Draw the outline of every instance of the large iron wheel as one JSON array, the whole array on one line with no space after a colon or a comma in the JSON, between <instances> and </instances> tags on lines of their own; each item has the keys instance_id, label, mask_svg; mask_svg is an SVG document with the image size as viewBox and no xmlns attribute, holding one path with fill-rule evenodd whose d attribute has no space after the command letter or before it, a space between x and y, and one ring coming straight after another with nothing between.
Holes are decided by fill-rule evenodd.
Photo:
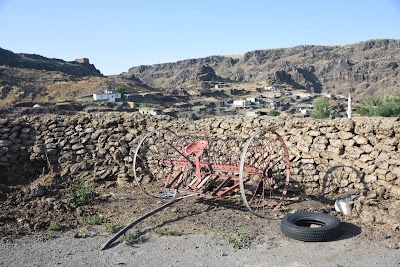
<instances>
[{"instance_id":1,"label":"large iron wheel","mask_svg":"<svg viewBox=\"0 0 400 267\"><path fill-rule=\"evenodd\" d=\"M133 160L133 172L136 183L145 193L151 196L159 198L163 194L168 192L175 193L175 189L181 188L185 188L188 183L195 177L194 164L190 158L183 152L183 148L191 142L191 138L183 136L179 136L169 129L165 128L152 131L143 136L138 143Z\"/></svg>"},{"instance_id":2,"label":"large iron wheel","mask_svg":"<svg viewBox=\"0 0 400 267\"><path fill-rule=\"evenodd\" d=\"M272 213L278 211L287 193L290 175L290 166L288 150L282 138L275 131L269 130L259 130L249 137L244 146L241 156L239 174L239 183L241 195L245 206L254 214L261 217L267 217Z\"/></svg>"}]
</instances>

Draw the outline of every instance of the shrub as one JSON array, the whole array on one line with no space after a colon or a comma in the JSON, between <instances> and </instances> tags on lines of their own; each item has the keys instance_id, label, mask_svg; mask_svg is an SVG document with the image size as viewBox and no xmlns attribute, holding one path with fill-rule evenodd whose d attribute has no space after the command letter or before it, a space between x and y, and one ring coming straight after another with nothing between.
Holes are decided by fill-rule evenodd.
<instances>
[{"instance_id":1,"label":"shrub","mask_svg":"<svg viewBox=\"0 0 400 267\"><path fill-rule=\"evenodd\" d=\"M101 225L103 223L103 219L99 214L95 214L95 215L88 216L86 219L86 222L90 225Z\"/></svg>"},{"instance_id":2,"label":"shrub","mask_svg":"<svg viewBox=\"0 0 400 267\"><path fill-rule=\"evenodd\" d=\"M124 91L126 91L124 87L120 86L117 86L116 89L116 91L122 94L126 92Z\"/></svg>"},{"instance_id":3,"label":"shrub","mask_svg":"<svg viewBox=\"0 0 400 267\"><path fill-rule=\"evenodd\" d=\"M51 221L49 225L49 228L48 229L52 231L61 231L62 229L62 228L61 224L57 221Z\"/></svg>"},{"instance_id":4,"label":"shrub","mask_svg":"<svg viewBox=\"0 0 400 267\"><path fill-rule=\"evenodd\" d=\"M86 177L79 177L75 179L74 179L70 186L70 188L72 192L72 194L69 199L69 202L79 206L86 205L87 205L93 202L95 194L94 187L94 182Z\"/></svg>"},{"instance_id":5,"label":"shrub","mask_svg":"<svg viewBox=\"0 0 400 267\"><path fill-rule=\"evenodd\" d=\"M279 115L279 112L275 110L272 110L268 112L269 116L274 116L275 117Z\"/></svg>"}]
</instances>

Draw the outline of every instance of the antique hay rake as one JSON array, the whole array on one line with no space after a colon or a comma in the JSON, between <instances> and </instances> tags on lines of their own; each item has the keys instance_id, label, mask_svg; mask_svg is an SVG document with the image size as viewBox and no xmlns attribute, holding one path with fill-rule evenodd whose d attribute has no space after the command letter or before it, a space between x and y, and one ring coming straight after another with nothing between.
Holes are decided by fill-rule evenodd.
<instances>
[{"instance_id":1,"label":"antique hay rake","mask_svg":"<svg viewBox=\"0 0 400 267\"><path fill-rule=\"evenodd\" d=\"M205 197L225 197L240 192L245 206L253 213L261 217L266 217L272 212L276 212L279 208L286 195L289 182L290 166L288 151L283 139L274 130L259 130L252 134L247 140L242 138L222 136L211 138L205 136L185 135L178 135L168 128L154 130L148 133L140 140L134 155L133 166L135 180L146 194L156 197L175 196L179 194L196 194Z\"/></svg>"},{"instance_id":2,"label":"antique hay rake","mask_svg":"<svg viewBox=\"0 0 400 267\"><path fill-rule=\"evenodd\" d=\"M172 200L149 212L126 226L100 248L105 249L133 226L176 202L193 196L212 197L225 197L240 192L243 201L248 210L260 217L266 217L279 209L287 193L290 174L290 166L288 150L282 138L274 130L258 130L247 139L220 136L212 138L193 135L178 135L168 128L163 128L148 132L140 140L134 154L133 163L133 173L138 186L148 195L159 198L174 197Z\"/></svg>"}]
</instances>

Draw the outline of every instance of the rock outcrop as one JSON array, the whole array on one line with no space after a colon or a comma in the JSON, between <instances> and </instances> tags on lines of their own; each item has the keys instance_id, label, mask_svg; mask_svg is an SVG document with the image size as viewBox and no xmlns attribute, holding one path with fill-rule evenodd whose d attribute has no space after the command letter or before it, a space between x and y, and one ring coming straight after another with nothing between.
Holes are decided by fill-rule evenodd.
<instances>
[{"instance_id":1,"label":"rock outcrop","mask_svg":"<svg viewBox=\"0 0 400 267\"><path fill-rule=\"evenodd\" d=\"M0 48L0 65L16 68L37 69L35 70L55 71L60 72L78 77L93 76L102 76L101 72L92 64L88 63L80 63L73 61L68 62L60 59L53 59L34 54L24 54L26 53L17 54L5 49Z\"/></svg>"}]
</instances>

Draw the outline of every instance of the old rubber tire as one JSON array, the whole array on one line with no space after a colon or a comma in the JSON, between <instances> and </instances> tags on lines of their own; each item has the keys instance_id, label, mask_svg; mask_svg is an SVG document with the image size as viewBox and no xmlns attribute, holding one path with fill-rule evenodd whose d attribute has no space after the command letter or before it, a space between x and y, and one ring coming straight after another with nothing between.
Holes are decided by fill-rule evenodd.
<instances>
[{"instance_id":1,"label":"old rubber tire","mask_svg":"<svg viewBox=\"0 0 400 267\"><path fill-rule=\"evenodd\" d=\"M328 241L336 238L340 233L340 220L332 215L322 213L312 212L297 212L292 214L286 215L281 221L281 229L284 234L288 237L298 240L311 242ZM317 225L320 227L309 227L312 225Z\"/></svg>"}]
</instances>

